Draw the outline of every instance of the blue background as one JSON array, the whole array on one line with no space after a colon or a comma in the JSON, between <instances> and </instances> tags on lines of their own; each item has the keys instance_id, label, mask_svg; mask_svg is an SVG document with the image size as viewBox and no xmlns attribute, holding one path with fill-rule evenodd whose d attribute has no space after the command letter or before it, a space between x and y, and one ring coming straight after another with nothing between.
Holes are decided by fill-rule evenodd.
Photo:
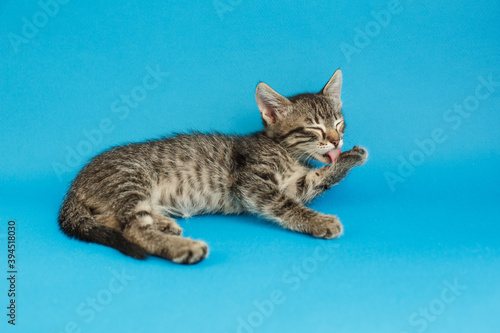
<instances>
[{"instance_id":1,"label":"blue background","mask_svg":"<svg viewBox=\"0 0 500 333\"><path fill-rule=\"evenodd\" d=\"M36 1L4 1L0 1L0 203L1 331L38 332L222 332L360 332L493 332L500 327L499 238L500 86L496 86L486 99L478 101L474 96L482 78L500 82L500 3L496 1L402 1L388 23L378 27L372 13L387 9L391 1L219 1L226 7L216 7L211 0L176 3L161 1L72 1L61 6L53 17L38 14L42 9ZM253 90L261 80L285 95L320 90L339 66L344 74L343 99L347 124L346 149L357 143L370 151L369 163L351 173L345 181L312 203L314 209L339 216L346 228L342 239L325 241L290 232L252 216L203 216L179 221L187 236L209 242L210 257L196 266L180 266L158 258L136 261L108 247L69 240L57 228L58 207L70 181L90 157L111 146L192 129L244 134L262 128ZM6 237L9 218L17 222L17 326L7 325ZM113 112L113 103L141 86L148 67L169 73L128 114ZM429 140L436 129L446 138L424 154L415 142ZM25 19L32 23L34 14L40 27L25 39L22 31ZM467 102L472 111L464 118L448 111ZM130 276L119 291L109 286L117 282L113 272ZM87 305L88 299L99 298L102 306L95 310ZM413 164L411 170L399 170L403 159ZM85 153L66 162L71 150ZM402 177L391 187L386 177ZM366 28L370 29L368 39L357 36ZM14 34L25 40L18 45L12 42ZM108 126L106 133L98 129L103 120ZM357 47L349 56L342 47ZM93 144L84 133L95 133ZM451 290L449 285L458 284L458 290Z\"/></svg>"}]
</instances>

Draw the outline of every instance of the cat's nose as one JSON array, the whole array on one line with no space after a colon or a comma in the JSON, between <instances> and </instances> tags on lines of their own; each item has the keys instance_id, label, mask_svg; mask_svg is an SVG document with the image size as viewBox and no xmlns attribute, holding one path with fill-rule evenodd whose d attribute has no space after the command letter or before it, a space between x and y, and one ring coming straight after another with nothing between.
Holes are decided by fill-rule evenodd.
<instances>
[{"instance_id":1,"label":"cat's nose","mask_svg":"<svg viewBox=\"0 0 500 333\"><path fill-rule=\"evenodd\" d=\"M330 142L335 146L336 149L339 145L340 143L340 140L334 140Z\"/></svg>"}]
</instances>

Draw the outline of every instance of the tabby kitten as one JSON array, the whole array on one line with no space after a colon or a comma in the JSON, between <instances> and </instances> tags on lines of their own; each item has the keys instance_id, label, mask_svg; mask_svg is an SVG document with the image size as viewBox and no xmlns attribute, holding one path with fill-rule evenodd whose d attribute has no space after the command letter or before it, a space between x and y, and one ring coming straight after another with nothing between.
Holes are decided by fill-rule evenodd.
<instances>
[{"instance_id":1,"label":"tabby kitten","mask_svg":"<svg viewBox=\"0 0 500 333\"><path fill-rule=\"evenodd\" d=\"M135 258L142 259L151 254L182 264L195 264L207 256L208 248L205 242L182 237L182 229L171 216L186 217L199 214L218 213L229 214L252 213L276 222L285 228L317 237L329 239L339 237L344 229L336 216L321 214L303 205L342 180L353 167L364 164L368 155L366 149L359 147L340 153L345 125L341 111L341 98L342 73L338 69L320 93L306 93L287 98L279 94L264 83L259 83L256 89L256 99L264 124L263 131L244 136L194 133L116 147L99 155L88 163L74 180L66 196L60 212L59 223L63 232L72 237L109 246ZM312 158L328 165L319 169L312 167L308 162Z\"/></svg>"}]
</instances>

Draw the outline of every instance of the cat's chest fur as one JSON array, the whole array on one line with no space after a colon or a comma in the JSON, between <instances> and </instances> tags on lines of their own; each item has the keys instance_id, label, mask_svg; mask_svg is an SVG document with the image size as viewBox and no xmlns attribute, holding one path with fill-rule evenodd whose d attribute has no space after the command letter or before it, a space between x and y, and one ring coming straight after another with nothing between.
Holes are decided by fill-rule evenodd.
<instances>
[{"instance_id":1,"label":"cat's chest fur","mask_svg":"<svg viewBox=\"0 0 500 333\"><path fill-rule=\"evenodd\" d=\"M182 146L175 140L165 142L167 154L162 157L162 167L158 177L158 181L153 184L151 193L152 201L160 206L165 214L184 217L210 213L239 214L245 211L244 205L240 201L240 193L245 190L239 186L241 180L251 178L258 186L260 182L262 186L271 183L279 188L284 193L293 192L299 178L304 176L308 169L278 144L267 138L259 136L251 136L244 139L225 136L201 136L196 136L181 138Z\"/></svg>"}]
</instances>

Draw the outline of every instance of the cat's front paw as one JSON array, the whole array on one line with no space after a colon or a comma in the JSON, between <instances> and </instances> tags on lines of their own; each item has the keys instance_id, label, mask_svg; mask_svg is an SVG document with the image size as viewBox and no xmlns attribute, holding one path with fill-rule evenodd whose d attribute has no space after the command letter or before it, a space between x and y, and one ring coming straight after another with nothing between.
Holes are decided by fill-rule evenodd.
<instances>
[{"instance_id":1,"label":"cat's front paw","mask_svg":"<svg viewBox=\"0 0 500 333\"><path fill-rule=\"evenodd\" d=\"M345 161L349 161L351 165L352 164L357 166L361 166L362 165L367 161L368 157L368 153L366 149L362 147L358 146L354 146L351 150L343 152L338 158Z\"/></svg>"},{"instance_id":2,"label":"cat's front paw","mask_svg":"<svg viewBox=\"0 0 500 333\"><path fill-rule=\"evenodd\" d=\"M310 223L310 234L315 237L320 238L329 239L336 238L340 237L343 233L343 227L339 219L334 216L328 215L321 215L313 219Z\"/></svg>"}]
</instances>

